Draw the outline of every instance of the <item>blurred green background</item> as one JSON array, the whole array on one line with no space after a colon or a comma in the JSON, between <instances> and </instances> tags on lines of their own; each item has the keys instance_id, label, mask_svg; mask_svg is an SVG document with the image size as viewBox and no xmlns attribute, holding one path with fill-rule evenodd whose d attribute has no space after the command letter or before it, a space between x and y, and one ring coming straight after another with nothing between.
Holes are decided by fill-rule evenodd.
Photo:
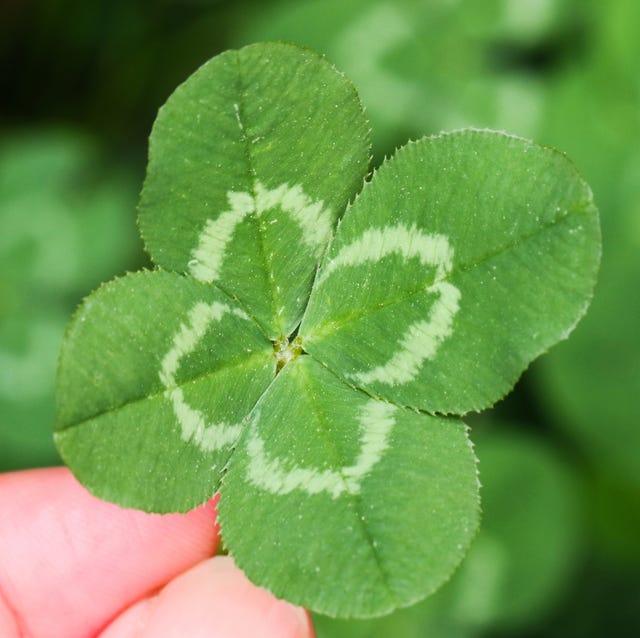
<instances>
[{"instance_id":1,"label":"blurred green background","mask_svg":"<svg viewBox=\"0 0 640 638\"><path fill-rule=\"evenodd\" d=\"M204 61L222 50L267 38L294 41L320 49L356 82L372 123L375 163L408 139L468 125L506 130L561 149L572 158L591 185L602 216L604 246L601 275L592 308L570 338L532 366L509 397L489 412L469 418L480 462L484 507L483 527L465 562L448 585L422 604L375 621L337 621L316 617L319 638L398 636L412 638L640 636L640 1L632 0L276 0L222 2L213 0L95 0L87 2L3 0L0 9L0 360L0 471L59 463L50 438L56 355L69 316L82 297L108 278L148 264L135 229L135 205L146 162L146 142L156 111L173 89Z\"/></svg>"}]
</instances>

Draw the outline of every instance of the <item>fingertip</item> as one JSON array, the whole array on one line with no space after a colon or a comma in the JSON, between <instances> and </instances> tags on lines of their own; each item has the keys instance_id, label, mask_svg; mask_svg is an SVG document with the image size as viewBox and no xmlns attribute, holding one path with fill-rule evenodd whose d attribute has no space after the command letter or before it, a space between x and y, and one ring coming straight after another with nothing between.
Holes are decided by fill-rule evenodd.
<instances>
[{"instance_id":1,"label":"fingertip","mask_svg":"<svg viewBox=\"0 0 640 638\"><path fill-rule=\"evenodd\" d=\"M167 585L157 596L138 603L125 612L102 634L100 638L177 638L187 635L193 638L216 636L217 638L314 638L315 635L308 611L279 599L252 584L228 557L217 557L202 562Z\"/></svg>"},{"instance_id":2,"label":"fingertip","mask_svg":"<svg viewBox=\"0 0 640 638\"><path fill-rule=\"evenodd\" d=\"M64 467L0 474L0 535L3 545L0 555L0 588L15 616L24 622L28 633L35 635L55 635L76 636L95 635L110 619L137 600L164 585L173 578L214 553L218 538L215 525L216 503L214 499L186 514L155 515L121 508L91 496Z\"/></svg>"}]
</instances>

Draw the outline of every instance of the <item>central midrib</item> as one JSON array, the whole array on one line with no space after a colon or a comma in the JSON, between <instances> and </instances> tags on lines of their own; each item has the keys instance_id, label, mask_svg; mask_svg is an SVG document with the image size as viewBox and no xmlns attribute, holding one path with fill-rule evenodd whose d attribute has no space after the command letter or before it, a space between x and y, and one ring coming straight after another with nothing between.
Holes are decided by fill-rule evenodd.
<instances>
[{"instance_id":1,"label":"central midrib","mask_svg":"<svg viewBox=\"0 0 640 638\"><path fill-rule=\"evenodd\" d=\"M226 370L250 365L253 361L262 358L266 361L273 355L270 351L265 351L261 352L255 352L243 359L236 359L229 363L217 367L173 385L156 390L142 396L138 396L120 403L116 405L99 410L90 415L59 428L55 428L57 433L61 433L80 426L93 420L103 416L143 402L157 398L172 390L185 387L191 384L197 383ZM275 368L275 358L274 360L274 370Z\"/></svg>"},{"instance_id":2,"label":"central midrib","mask_svg":"<svg viewBox=\"0 0 640 638\"><path fill-rule=\"evenodd\" d=\"M530 240L539 236L558 225L568 220L575 215L583 213L592 205L588 200L577 205L572 209L567 210L566 214L557 217L530 233L520 236L517 241L511 242L499 247L495 250L485 254L477 260L452 268L448 275L438 281L450 281L456 276L474 269L514 249L522 246ZM424 293L430 284L423 284L400 296L378 304L374 307L366 308L361 307L354 311L343 315L338 319L327 322L325 330L314 330L312 341L319 335L325 335L340 329L341 327L330 329L338 323L342 324L350 322L380 311L387 308L407 301L413 297ZM436 283L436 279L431 283Z\"/></svg>"},{"instance_id":3,"label":"central midrib","mask_svg":"<svg viewBox=\"0 0 640 638\"><path fill-rule=\"evenodd\" d=\"M254 203L254 213L252 219L258 230L259 248L266 275L266 282L271 304L272 315L270 319L279 334L270 334L269 326L266 326L270 338L277 338L283 334L283 326L277 312L281 298L279 294L273 278L274 270L270 254L266 247L266 243L262 225L257 216L257 195L255 186L258 178L251 149L251 143L247 135L243 120L245 109L245 86L242 69L240 51L236 51L237 77L237 120L240 133L240 138L244 148L244 154L250 179L250 190Z\"/></svg>"},{"instance_id":4,"label":"central midrib","mask_svg":"<svg viewBox=\"0 0 640 638\"><path fill-rule=\"evenodd\" d=\"M366 524L360 497L356 494L351 494L347 488L347 482L341 470L344 465L343 460L336 446L334 439L327 431L325 424L329 421L308 389L313 382L304 383L308 378L308 373L305 372L302 384L308 401L313 408L314 413L327 446L332 450L332 455L336 464L334 466L338 471L345 489L345 497L349 503L349 508L366 542L369 547L383 584L394 604L397 604L397 596L389 581L389 575L385 569L374 540ZM352 388L339 377L334 375L347 390L360 394L357 389ZM315 364L320 365L317 361L312 357Z\"/></svg>"}]
</instances>

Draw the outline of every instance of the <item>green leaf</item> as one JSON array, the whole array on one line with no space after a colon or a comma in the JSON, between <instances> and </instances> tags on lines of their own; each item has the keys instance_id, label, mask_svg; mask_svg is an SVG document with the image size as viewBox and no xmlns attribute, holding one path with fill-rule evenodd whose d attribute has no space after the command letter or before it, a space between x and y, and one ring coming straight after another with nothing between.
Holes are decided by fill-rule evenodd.
<instances>
[{"instance_id":1,"label":"green leaf","mask_svg":"<svg viewBox=\"0 0 640 638\"><path fill-rule=\"evenodd\" d=\"M353 85L318 54L290 44L259 44L222 54L208 62L175 91L158 115L150 140L149 166L140 205L140 225L149 251L157 264L216 284L237 297L273 339L291 333L301 318L316 270L337 219L347 202L361 186L369 161L368 126Z\"/></svg>"},{"instance_id":2,"label":"green leaf","mask_svg":"<svg viewBox=\"0 0 640 638\"><path fill-rule=\"evenodd\" d=\"M58 402L55 438L59 451L79 479L95 494L121 504L153 511L185 511L207 500L217 489L222 471L241 432L241 422L272 379L276 370L272 347L242 309L219 290L190 278L159 271L132 274L106 285L86 300L69 328L60 361L57 383Z\"/></svg>"},{"instance_id":3,"label":"green leaf","mask_svg":"<svg viewBox=\"0 0 640 638\"><path fill-rule=\"evenodd\" d=\"M406 146L380 168L345 216L320 270L301 329L305 349L349 382L396 403L436 412L459 414L491 405L507 392L531 361L568 333L587 309L599 262L599 225L590 190L570 163L557 152L505 134L469 130L426 139Z\"/></svg>"},{"instance_id":4,"label":"green leaf","mask_svg":"<svg viewBox=\"0 0 640 638\"><path fill-rule=\"evenodd\" d=\"M379 615L421 599L447 580L469 545L478 524L479 505L474 455L462 422L403 409L353 390L308 356L302 356L285 367L254 410L225 477L219 515L224 538L237 564L254 580L284 598L331 615L362 617ZM261 524L247 525L246 512Z\"/></svg>"}]
</instances>

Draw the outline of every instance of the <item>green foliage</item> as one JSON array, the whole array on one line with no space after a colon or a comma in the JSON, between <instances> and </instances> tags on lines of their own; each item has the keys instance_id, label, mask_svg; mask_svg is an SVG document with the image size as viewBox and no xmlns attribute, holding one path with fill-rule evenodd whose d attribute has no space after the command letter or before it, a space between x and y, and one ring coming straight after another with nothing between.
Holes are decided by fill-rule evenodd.
<instances>
[{"instance_id":1,"label":"green foliage","mask_svg":"<svg viewBox=\"0 0 640 638\"><path fill-rule=\"evenodd\" d=\"M636 294L640 272L640 129L637 120L640 109L640 90L633 101L628 93L632 85L631 78L616 78L611 69L585 73L558 91L561 100L546 124L555 139L584 158L582 163L592 176L590 180L597 189L605 242L611 249L604 251L597 295L587 319L570 341L564 344L541 362L537 378L550 415L584 451L597 472L609 474L616 481L636 490L636 501L640 496L640 465L637 460L640 447L640 404L632 399L640 393L640 295ZM625 101L601 94L596 101L591 97L594 84L610 83L614 80L623 84ZM586 104L581 128L568 125L566 113ZM596 131L590 143L584 139L586 126ZM595 123L604 121L611 122L611 126L600 129Z\"/></svg>"},{"instance_id":2,"label":"green foliage","mask_svg":"<svg viewBox=\"0 0 640 638\"><path fill-rule=\"evenodd\" d=\"M560 65L571 64L578 55L565 44L584 21L585 3L574 0L541 0L524 3L520 0L460 0L456 2L418 2L414 0L293 0L260 3L257 10L244 16L235 39L238 44L265 39L291 40L323 51L353 79L363 99L372 122L376 152L389 150L406 136L473 125L508 130L529 137L536 135L544 118L545 103L552 85L552 77L536 55L549 49L561 55Z\"/></svg>"},{"instance_id":3,"label":"green foliage","mask_svg":"<svg viewBox=\"0 0 640 638\"><path fill-rule=\"evenodd\" d=\"M573 465L563 458L542 437L521 433L523 423L495 424L483 424L474 435L475 450L479 457L482 480L482 526L462 565L447 584L433 596L410 608L399 610L384 618L359 621L343 621L315 615L314 624L319 638L385 638L392 635L407 638L467 638L490 635L497 630L503 633L542 624L543 620L563 598L575 574L577 561L583 550L581 494Z\"/></svg>"},{"instance_id":4,"label":"green foliage","mask_svg":"<svg viewBox=\"0 0 640 638\"><path fill-rule=\"evenodd\" d=\"M639 203L640 93L637 64L640 54L640 4L635 0L604 3L594 0L502 0L443 2L368 0L275 0L244 16L235 43L264 39L287 39L323 50L353 78L366 105L373 125L377 151L391 149L403 137L465 126L486 127L512 131L566 151L578 165L595 192L602 219L605 246L599 288L592 310L573 338L542 360L536 370L540 403L547 408L546 418L570 435L570 440L582 449L594 469L640 493L640 403L629 399L640 394L640 297L632 292L640 275L640 218Z\"/></svg>"},{"instance_id":5,"label":"green foliage","mask_svg":"<svg viewBox=\"0 0 640 638\"><path fill-rule=\"evenodd\" d=\"M0 469L13 469L31 465L50 464L59 461L49 432L54 414L53 390L57 354L61 345L66 317L79 296L130 261L135 245L133 210L136 190L129 178L119 171L107 170L93 140L74 131L61 129L43 129L6 136L0 145L0 263L3 275L0 281Z\"/></svg>"},{"instance_id":6,"label":"green foliage","mask_svg":"<svg viewBox=\"0 0 640 638\"><path fill-rule=\"evenodd\" d=\"M224 541L239 566L257 583L290 600L330 615L368 617L382 614L424 598L447 580L467 550L478 524L478 487L474 454L459 415L490 406L509 390L528 363L568 333L587 308L599 261L599 226L589 188L562 154L498 132L471 130L422 139L401 149L366 182L369 152L366 120L353 86L319 55L291 44L258 44L215 57L175 91L161 111L151 136L149 167L140 203L140 229L158 270L131 274L104 286L84 301L68 330L59 365L56 442L63 457L83 483L103 498L151 511L185 511L221 490L220 517Z\"/></svg>"}]
</instances>

